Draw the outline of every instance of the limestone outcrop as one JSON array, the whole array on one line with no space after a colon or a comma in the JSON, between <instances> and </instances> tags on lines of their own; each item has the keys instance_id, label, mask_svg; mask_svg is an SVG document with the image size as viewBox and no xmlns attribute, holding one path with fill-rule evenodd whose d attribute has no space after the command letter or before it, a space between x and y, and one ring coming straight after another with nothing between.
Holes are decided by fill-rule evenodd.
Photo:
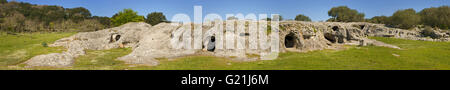
<instances>
[{"instance_id":1,"label":"limestone outcrop","mask_svg":"<svg viewBox=\"0 0 450 90\"><path fill-rule=\"evenodd\" d=\"M154 26L141 22L133 22L118 27L92 32L82 32L72 36L58 40L49 46L53 47L58 46L63 46L69 50L61 53L55 53L36 56L25 62L28 66L41 66L64 67L73 65L75 60L78 56L85 55L84 50L104 50L108 49L128 47L134 49L131 53L117 59L125 62L129 64L136 64L154 66L159 64L158 58L174 58L191 55L202 55L224 57L234 60L245 61L249 61L260 60L261 53L268 53L270 49L262 50L253 48L259 46L250 43L253 42L259 42L257 36L255 40L247 29L244 33L237 33L234 31L227 31L227 29L239 27L228 27L224 25L222 27L211 25L200 25L203 30L200 38L203 42L201 48L197 49L186 49L186 47L174 48L177 43L190 43L194 42L195 35L194 31L182 30L199 24L163 23ZM399 49L400 47L383 43L379 41L368 39L368 36L390 37L416 40L439 41L450 41L449 37L450 33L442 30L435 30L436 38L426 38L420 33L420 29L412 30L405 30L393 28L388 28L381 24L376 24L359 22L351 23L329 22L311 22L289 21L278 22L280 26L278 31L279 47L280 52L285 52L289 51L296 52L305 52L314 50L331 49L338 48L343 45L358 45L362 46L369 45L373 45ZM218 48L217 45L224 42L216 42L222 40L227 43L226 39L231 37L244 37L243 40L231 39L244 44L242 49L229 49L226 47L237 47L241 44L224 44L223 48ZM214 35L217 28L224 28L223 36ZM183 42L186 38L193 42ZM193 36L191 37L186 37L182 35Z\"/></svg>"}]
</instances>

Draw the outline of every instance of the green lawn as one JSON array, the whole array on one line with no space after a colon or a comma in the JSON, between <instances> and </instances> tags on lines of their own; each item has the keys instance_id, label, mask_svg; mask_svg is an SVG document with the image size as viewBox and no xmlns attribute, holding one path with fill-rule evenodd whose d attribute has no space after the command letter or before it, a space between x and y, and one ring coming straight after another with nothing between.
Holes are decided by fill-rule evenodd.
<instances>
[{"instance_id":1,"label":"green lawn","mask_svg":"<svg viewBox=\"0 0 450 90\"><path fill-rule=\"evenodd\" d=\"M222 58L207 56L191 56L170 60L164 58L160 59L160 65L156 66L152 66L128 65L120 61L114 59L128 54L132 51L130 48L123 48L97 51L93 50L86 50L88 54L77 58L74 66L65 68L40 67L30 68L24 68L22 64L16 65L24 61L33 56L53 52L60 52L64 49L58 48L42 47L41 42L45 41L52 42L59 38L73 35L73 33L51 33L49 34L33 34L32 37L26 35L18 37L14 36L0 36L1 43L0 44L1 53L0 62L0 69L50 69L89 70L93 69L98 70L231 70L316 70L450 70L450 42L441 42L419 41L377 37L371 37L374 39L399 46L401 50L382 47L372 46L359 47L355 46L350 46L345 50L328 50L316 51L305 53L294 53L296 52L280 53L279 59L266 61L244 62L236 62ZM27 54L21 55L17 55L24 52Z\"/></svg>"},{"instance_id":2,"label":"green lawn","mask_svg":"<svg viewBox=\"0 0 450 90\"><path fill-rule=\"evenodd\" d=\"M34 56L42 54L55 53L64 51L65 49L61 47L45 47L41 44L45 42L49 44L61 38L70 36L71 35L76 34L74 33L34 33L30 34L30 33L14 35L7 35L1 32L0 37L0 66L5 66L16 65L21 63L29 59Z\"/></svg>"}]
</instances>

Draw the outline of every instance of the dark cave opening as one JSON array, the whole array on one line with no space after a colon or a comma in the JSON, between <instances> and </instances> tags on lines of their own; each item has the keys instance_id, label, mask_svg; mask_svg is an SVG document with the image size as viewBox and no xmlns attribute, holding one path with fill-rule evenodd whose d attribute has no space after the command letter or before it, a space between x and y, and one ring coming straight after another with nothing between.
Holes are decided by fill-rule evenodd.
<instances>
[{"instance_id":1,"label":"dark cave opening","mask_svg":"<svg viewBox=\"0 0 450 90\"><path fill-rule=\"evenodd\" d=\"M207 50L213 52L215 49L215 37L213 36L212 35L207 46Z\"/></svg>"},{"instance_id":2,"label":"dark cave opening","mask_svg":"<svg viewBox=\"0 0 450 90\"><path fill-rule=\"evenodd\" d=\"M294 48L296 44L296 39L298 38L294 35L296 34L291 33L287 35L286 34L285 41L285 47L288 48Z\"/></svg>"}]
</instances>

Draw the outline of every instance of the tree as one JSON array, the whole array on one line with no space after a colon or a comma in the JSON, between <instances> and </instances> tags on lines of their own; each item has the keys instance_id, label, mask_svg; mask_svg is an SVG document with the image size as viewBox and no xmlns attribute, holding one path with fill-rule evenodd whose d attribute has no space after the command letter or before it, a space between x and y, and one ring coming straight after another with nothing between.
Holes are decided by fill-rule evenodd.
<instances>
[{"instance_id":1,"label":"tree","mask_svg":"<svg viewBox=\"0 0 450 90\"><path fill-rule=\"evenodd\" d=\"M344 22L357 22L364 21L364 16L366 16L362 13L359 13L357 10L348 8L347 6L340 6L336 7L330 8L332 9L328 11L328 15L332 17L333 18L328 19L327 21Z\"/></svg>"},{"instance_id":2,"label":"tree","mask_svg":"<svg viewBox=\"0 0 450 90\"><path fill-rule=\"evenodd\" d=\"M297 21L311 21L311 19L309 17L302 14L300 14L296 16L295 19Z\"/></svg>"},{"instance_id":3,"label":"tree","mask_svg":"<svg viewBox=\"0 0 450 90\"><path fill-rule=\"evenodd\" d=\"M278 21L283 21L283 17L280 15L275 15L278 16ZM264 18L261 20L271 21L273 19L271 18L267 17L269 18Z\"/></svg>"},{"instance_id":4,"label":"tree","mask_svg":"<svg viewBox=\"0 0 450 90\"><path fill-rule=\"evenodd\" d=\"M158 24L162 22L167 22L167 20L165 16L164 16L162 12L153 12L149 14L148 14L146 19L145 22L149 24L154 25Z\"/></svg>"},{"instance_id":5,"label":"tree","mask_svg":"<svg viewBox=\"0 0 450 90\"><path fill-rule=\"evenodd\" d=\"M131 9L123 9L125 10L121 11L120 12L115 14L111 19L112 22L114 26L119 26L125 24L129 22L140 22L145 20L146 19L142 16L137 15L137 12L136 12Z\"/></svg>"},{"instance_id":6,"label":"tree","mask_svg":"<svg viewBox=\"0 0 450 90\"><path fill-rule=\"evenodd\" d=\"M110 21L108 17L95 18L91 16L91 14L88 9L82 7L72 8L65 8L60 6L50 5L38 5L32 4L25 2L17 2L15 1L7 2L7 4L5 0L0 0L0 3L5 3L0 5L0 30L10 32L28 32L51 31L79 31L83 30L88 31L92 31L96 29L102 29L110 26Z\"/></svg>"},{"instance_id":7,"label":"tree","mask_svg":"<svg viewBox=\"0 0 450 90\"><path fill-rule=\"evenodd\" d=\"M435 8L436 7L426 8L419 12L419 14L421 17L422 24L427 25L433 27L438 27L442 29L448 29L450 26L450 10L449 6L442 6Z\"/></svg>"},{"instance_id":8,"label":"tree","mask_svg":"<svg viewBox=\"0 0 450 90\"><path fill-rule=\"evenodd\" d=\"M387 24L393 27L405 29L408 29L412 28L420 23L420 17L416 12L414 9L406 9L404 10L399 10L394 13L389 19L389 23L388 21Z\"/></svg>"},{"instance_id":9,"label":"tree","mask_svg":"<svg viewBox=\"0 0 450 90\"><path fill-rule=\"evenodd\" d=\"M372 19L367 20L368 22L375 23L384 24L388 22L388 17L386 16L375 16L371 18Z\"/></svg>"}]
</instances>

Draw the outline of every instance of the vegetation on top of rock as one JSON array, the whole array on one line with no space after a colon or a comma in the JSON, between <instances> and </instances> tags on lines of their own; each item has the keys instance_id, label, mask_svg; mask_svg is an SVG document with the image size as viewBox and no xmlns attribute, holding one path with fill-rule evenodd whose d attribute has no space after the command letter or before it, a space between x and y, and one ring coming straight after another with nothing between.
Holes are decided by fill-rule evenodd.
<instances>
[{"instance_id":1,"label":"vegetation on top of rock","mask_svg":"<svg viewBox=\"0 0 450 90\"><path fill-rule=\"evenodd\" d=\"M309 17L302 14L300 14L296 16L295 19L297 21L311 21L311 19Z\"/></svg>"},{"instance_id":2,"label":"vegetation on top of rock","mask_svg":"<svg viewBox=\"0 0 450 90\"><path fill-rule=\"evenodd\" d=\"M425 29L420 32L424 37L438 38L436 37L438 37L434 32L433 28L429 27L431 26L427 26L424 28Z\"/></svg>"}]
</instances>

